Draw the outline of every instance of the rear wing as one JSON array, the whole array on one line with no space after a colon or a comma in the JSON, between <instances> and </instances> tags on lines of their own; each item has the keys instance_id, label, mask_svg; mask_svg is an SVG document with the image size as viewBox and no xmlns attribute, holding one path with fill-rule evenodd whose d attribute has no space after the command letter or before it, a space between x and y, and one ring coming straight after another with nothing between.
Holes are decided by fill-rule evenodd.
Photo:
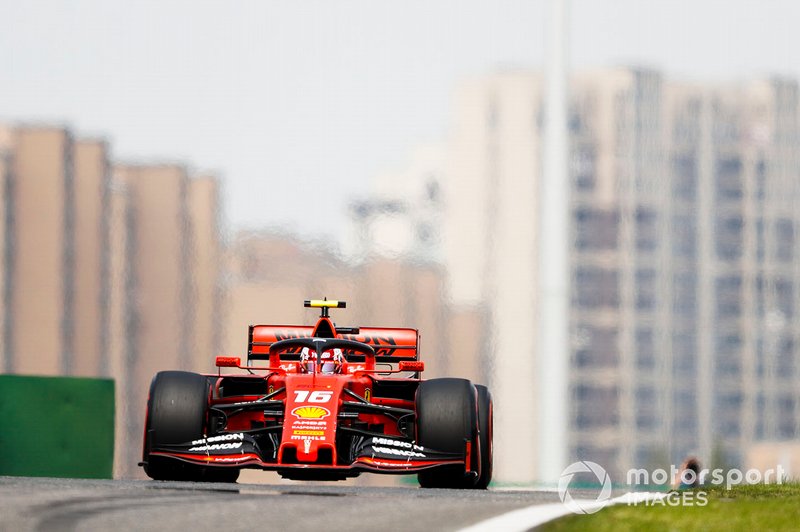
<instances>
[{"instance_id":1,"label":"rear wing","mask_svg":"<svg viewBox=\"0 0 800 532\"><path fill-rule=\"evenodd\" d=\"M340 328L336 330L336 338L351 340L364 343L374 347L376 354L376 363L396 363L402 361L418 361L418 353L419 337L418 330L409 328L393 328L361 327L359 328ZM312 326L250 325L248 339L248 363L252 360L269 360L269 347L277 341L295 338L311 338L314 328ZM299 360L300 351L288 350L281 354L281 359L286 361ZM364 355L344 352L347 360L353 362L363 361Z\"/></svg>"}]
</instances>

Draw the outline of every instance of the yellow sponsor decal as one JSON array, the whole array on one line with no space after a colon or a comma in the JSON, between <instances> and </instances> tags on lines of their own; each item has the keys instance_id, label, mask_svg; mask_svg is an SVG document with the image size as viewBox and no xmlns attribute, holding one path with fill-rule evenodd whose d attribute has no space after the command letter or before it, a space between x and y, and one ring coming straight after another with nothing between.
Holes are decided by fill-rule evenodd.
<instances>
[{"instance_id":1,"label":"yellow sponsor decal","mask_svg":"<svg viewBox=\"0 0 800 532\"><path fill-rule=\"evenodd\" d=\"M369 402L371 399L371 390L368 388L367 388L364 393L364 399Z\"/></svg>"},{"instance_id":2,"label":"yellow sponsor decal","mask_svg":"<svg viewBox=\"0 0 800 532\"><path fill-rule=\"evenodd\" d=\"M302 406L294 409L291 412L295 417L303 419L322 419L330 415L330 411L326 408L317 406Z\"/></svg>"},{"instance_id":3,"label":"yellow sponsor decal","mask_svg":"<svg viewBox=\"0 0 800 532\"><path fill-rule=\"evenodd\" d=\"M294 430L293 433L295 435L321 436L324 435L324 431L320 430Z\"/></svg>"}]
</instances>

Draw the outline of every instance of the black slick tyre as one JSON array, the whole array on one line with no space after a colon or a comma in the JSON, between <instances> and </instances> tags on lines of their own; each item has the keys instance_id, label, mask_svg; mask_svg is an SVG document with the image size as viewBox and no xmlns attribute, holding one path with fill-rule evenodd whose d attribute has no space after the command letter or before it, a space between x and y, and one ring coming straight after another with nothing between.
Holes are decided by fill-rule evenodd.
<instances>
[{"instance_id":1,"label":"black slick tyre","mask_svg":"<svg viewBox=\"0 0 800 532\"><path fill-rule=\"evenodd\" d=\"M477 428L476 388L467 380L452 378L443 378L421 382L416 395L417 425L417 442L421 445L435 450L456 453L463 453L465 449L465 440L471 440L474 447ZM418 480L421 487L428 488L454 488L461 489L474 487L476 479L466 474L463 466L443 466L422 471L418 475Z\"/></svg>"},{"instance_id":2,"label":"black slick tyre","mask_svg":"<svg viewBox=\"0 0 800 532\"><path fill-rule=\"evenodd\" d=\"M223 482L235 482L239 473L239 469L205 467L187 463L177 460L150 455L150 449L165 445L186 443L204 437L208 407L209 385L206 377L194 373L179 371L164 371L157 374L151 383L147 409L143 454L146 475L156 480Z\"/></svg>"}]
</instances>

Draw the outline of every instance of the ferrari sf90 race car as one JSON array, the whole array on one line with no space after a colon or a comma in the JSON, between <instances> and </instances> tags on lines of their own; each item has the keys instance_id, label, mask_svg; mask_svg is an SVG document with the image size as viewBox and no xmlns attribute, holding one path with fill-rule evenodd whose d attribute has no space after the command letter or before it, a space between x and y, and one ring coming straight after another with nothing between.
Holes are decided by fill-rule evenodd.
<instances>
[{"instance_id":1,"label":"ferrari sf90 race car","mask_svg":"<svg viewBox=\"0 0 800 532\"><path fill-rule=\"evenodd\" d=\"M420 379L425 364L418 359L419 331L407 328L337 327L330 319L329 309L346 307L344 301L310 300L304 306L322 309L315 326L252 325L249 329L247 360L244 366L237 357L216 357L217 374L201 374L179 371L162 371L152 379L147 406L142 466L149 477L159 480L235 482L244 467L276 471L284 478L299 480L341 480L367 472L393 474L416 474L421 487L486 489L492 477L492 398L487 388L459 378ZM237 368L247 373L222 373L222 368Z\"/></svg>"}]
</instances>

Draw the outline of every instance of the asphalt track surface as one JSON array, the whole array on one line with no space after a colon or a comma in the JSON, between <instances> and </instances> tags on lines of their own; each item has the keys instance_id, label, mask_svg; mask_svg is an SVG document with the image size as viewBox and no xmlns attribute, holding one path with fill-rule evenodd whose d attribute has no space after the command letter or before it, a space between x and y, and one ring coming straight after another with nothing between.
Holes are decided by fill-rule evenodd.
<instances>
[{"instance_id":1,"label":"asphalt track surface","mask_svg":"<svg viewBox=\"0 0 800 532\"><path fill-rule=\"evenodd\" d=\"M120 532L129 530L198 532L205 531L335 531L339 530L454 531L511 511L535 505L559 502L556 492L517 490L437 490L412 487L357 487L333 483L321 485L298 483L273 485L263 484L219 484L138 480L92 480L14 477L0 477L0 531L107 531Z\"/></svg>"}]
</instances>

